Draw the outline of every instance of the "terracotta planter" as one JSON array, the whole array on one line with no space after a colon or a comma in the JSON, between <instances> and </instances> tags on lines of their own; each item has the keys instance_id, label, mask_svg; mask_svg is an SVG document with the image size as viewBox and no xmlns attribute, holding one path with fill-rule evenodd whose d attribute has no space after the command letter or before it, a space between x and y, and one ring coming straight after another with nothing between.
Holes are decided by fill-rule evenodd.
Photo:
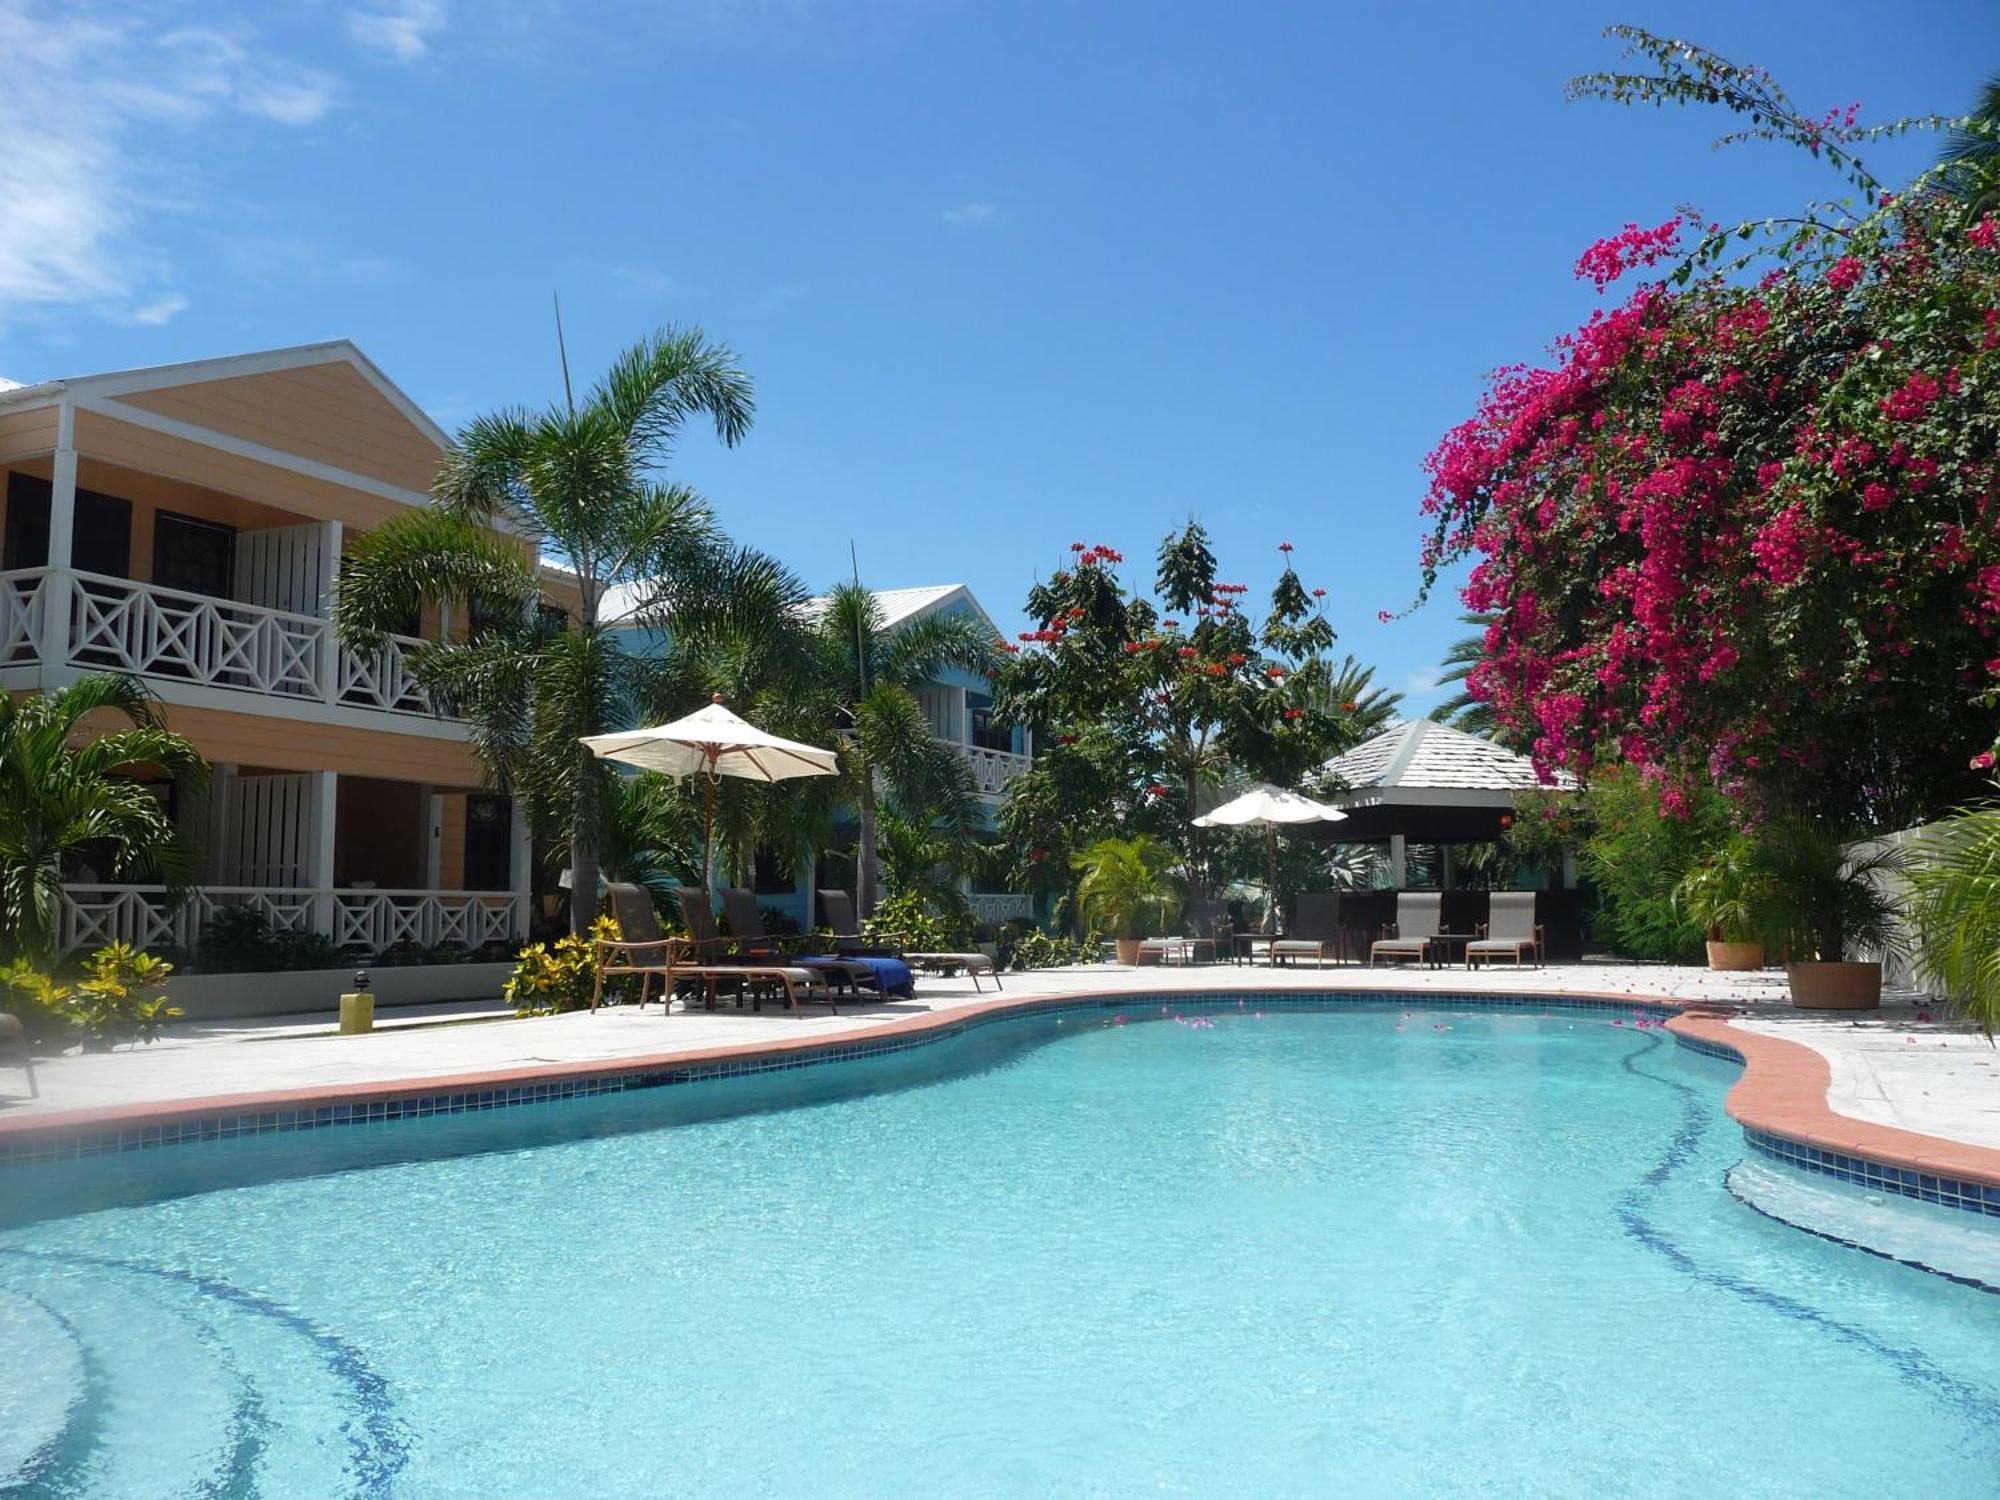
<instances>
[{"instance_id":1,"label":"terracotta planter","mask_svg":"<svg viewBox=\"0 0 2000 1500\"><path fill-rule=\"evenodd\" d=\"M1117 963L1127 966L1138 966L1142 939L1119 937L1113 940Z\"/></svg>"},{"instance_id":2,"label":"terracotta planter","mask_svg":"<svg viewBox=\"0 0 2000 1500\"><path fill-rule=\"evenodd\" d=\"M1754 941L1711 941L1706 942L1707 962L1710 970L1731 972L1761 969L1765 963L1765 954L1762 944Z\"/></svg>"},{"instance_id":3,"label":"terracotta planter","mask_svg":"<svg viewBox=\"0 0 2000 1500\"><path fill-rule=\"evenodd\" d=\"M1852 962L1792 961L1785 966L1794 1004L1797 1008L1840 1010L1869 1010L1879 1007L1882 981L1881 966L1878 962Z\"/></svg>"}]
</instances>

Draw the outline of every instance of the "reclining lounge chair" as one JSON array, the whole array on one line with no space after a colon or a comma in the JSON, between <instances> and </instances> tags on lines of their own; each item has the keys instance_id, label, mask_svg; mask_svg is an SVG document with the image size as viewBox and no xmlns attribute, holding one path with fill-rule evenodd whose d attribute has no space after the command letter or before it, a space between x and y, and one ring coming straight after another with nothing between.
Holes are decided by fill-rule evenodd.
<instances>
[{"instance_id":1,"label":"reclining lounge chair","mask_svg":"<svg viewBox=\"0 0 2000 1500\"><path fill-rule=\"evenodd\" d=\"M622 936L617 940L596 940L596 961L591 1010L598 1010L606 976L636 974L641 977L640 1005L647 1003L653 977L662 978L663 1013L670 1009L676 985L686 981L703 984L711 1009L719 985L730 984L738 987L740 1004L743 993L755 990L759 1009L762 993L781 991L792 1014L801 1014L798 999L801 992L834 1008L832 993L825 976L809 969L777 963L752 964L705 961L704 945L697 940L664 937L649 896L637 886L616 883L609 887L610 901Z\"/></svg>"},{"instance_id":2,"label":"reclining lounge chair","mask_svg":"<svg viewBox=\"0 0 2000 1500\"><path fill-rule=\"evenodd\" d=\"M1544 928L1536 921L1537 901L1535 893L1531 892L1493 892L1489 899L1489 920L1480 930L1478 937L1466 946L1466 963L1468 969L1503 958L1517 965L1524 963L1524 953L1532 953L1537 967L1542 963Z\"/></svg>"},{"instance_id":3,"label":"reclining lounge chair","mask_svg":"<svg viewBox=\"0 0 2000 1500\"><path fill-rule=\"evenodd\" d=\"M1421 963L1429 958L1433 939L1440 933L1442 897L1440 893L1399 892L1396 899L1396 919L1393 933L1386 933L1370 945L1370 968L1380 959L1405 960Z\"/></svg>"},{"instance_id":4,"label":"reclining lounge chair","mask_svg":"<svg viewBox=\"0 0 2000 1500\"><path fill-rule=\"evenodd\" d=\"M977 992L981 973L992 978L997 990L1002 989L994 961L982 952L911 951L898 934L864 935L857 921L852 897L844 890L820 888L815 892L821 924L831 928L837 955L864 955L875 950L925 969L940 972L964 969L972 978Z\"/></svg>"}]
</instances>

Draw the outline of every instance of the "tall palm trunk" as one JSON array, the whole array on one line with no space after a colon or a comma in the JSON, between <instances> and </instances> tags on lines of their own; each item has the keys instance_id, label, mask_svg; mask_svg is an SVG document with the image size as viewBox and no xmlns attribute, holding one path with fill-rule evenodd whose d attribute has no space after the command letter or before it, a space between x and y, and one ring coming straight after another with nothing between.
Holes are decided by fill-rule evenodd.
<instances>
[{"instance_id":1,"label":"tall palm trunk","mask_svg":"<svg viewBox=\"0 0 2000 1500\"><path fill-rule=\"evenodd\" d=\"M573 802L573 823L570 840L571 889L570 896L570 919L572 932L581 935L589 933L597 915L600 860L598 763L595 756L585 751L580 764Z\"/></svg>"},{"instance_id":2,"label":"tall palm trunk","mask_svg":"<svg viewBox=\"0 0 2000 1500\"><path fill-rule=\"evenodd\" d=\"M865 774L859 791L859 843L857 863L857 908L860 917L864 919L871 915L876 904L879 867L877 843L877 807L872 775Z\"/></svg>"}]
</instances>

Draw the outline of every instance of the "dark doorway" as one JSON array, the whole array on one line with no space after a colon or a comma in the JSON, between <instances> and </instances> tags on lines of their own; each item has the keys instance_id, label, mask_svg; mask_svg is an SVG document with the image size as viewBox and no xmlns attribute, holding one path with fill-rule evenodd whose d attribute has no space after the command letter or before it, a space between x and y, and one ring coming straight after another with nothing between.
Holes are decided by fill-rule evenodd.
<instances>
[{"instance_id":1,"label":"dark doorway","mask_svg":"<svg viewBox=\"0 0 2000 1500\"><path fill-rule=\"evenodd\" d=\"M122 578L130 576L131 504L122 498L78 488L75 498L75 515L71 566L83 571ZM47 566L53 484L49 480L10 472L7 483L7 507L4 542L4 566L9 570Z\"/></svg>"},{"instance_id":2,"label":"dark doorway","mask_svg":"<svg viewBox=\"0 0 2000 1500\"><path fill-rule=\"evenodd\" d=\"M234 527L161 510L155 517L152 582L161 586L223 599L232 597L233 573L236 533Z\"/></svg>"},{"instance_id":3,"label":"dark doorway","mask_svg":"<svg viewBox=\"0 0 2000 1500\"><path fill-rule=\"evenodd\" d=\"M469 794L466 799L465 888L474 891L501 891L511 889L511 806L508 798L487 794Z\"/></svg>"}]
</instances>

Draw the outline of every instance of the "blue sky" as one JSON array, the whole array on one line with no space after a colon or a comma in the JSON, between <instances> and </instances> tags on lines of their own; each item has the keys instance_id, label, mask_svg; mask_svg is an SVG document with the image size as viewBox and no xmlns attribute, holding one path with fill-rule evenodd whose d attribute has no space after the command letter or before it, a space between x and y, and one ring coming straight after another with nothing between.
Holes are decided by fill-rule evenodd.
<instances>
[{"instance_id":1,"label":"blue sky","mask_svg":"<svg viewBox=\"0 0 2000 1500\"><path fill-rule=\"evenodd\" d=\"M1688 201L1716 219L1778 211L1839 189L1833 175L1771 147L1712 153L1718 117L1563 102L1565 79L1615 60L1602 24L1627 19L1769 66L1812 109L1861 101L1866 119L1963 109L2000 61L2000 11L1988 0L1726 4L1098 4L1083 0L706 0L654 5L518 0L296 0L288 5L0 3L0 376L35 379L350 336L447 427L490 405L548 402L558 393L548 297L559 288L579 374L662 320L694 321L736 349L758 383L759 421L738 450L691 438L678 461L737 535L770 546L819 586L846 572L850 537L876 586L964 580L1011 630L1026 586L1076 539L1110 542L1143 567L1162 531L1193 513L1218 534L1225 572L1263 590L1288 539L1309 583L1325 585L1342 641L1421 706L1437 654L1456 633L1451 597L1384 627L1414 588L1422 456L1472 404L1485 370L1536 355L1594 301L1569 270L1584 245L1630 220L1654 224ZM1933 153L1926 139L1874 152L1878 172L1907 175Z\"/></svg>"}]
</instances>

